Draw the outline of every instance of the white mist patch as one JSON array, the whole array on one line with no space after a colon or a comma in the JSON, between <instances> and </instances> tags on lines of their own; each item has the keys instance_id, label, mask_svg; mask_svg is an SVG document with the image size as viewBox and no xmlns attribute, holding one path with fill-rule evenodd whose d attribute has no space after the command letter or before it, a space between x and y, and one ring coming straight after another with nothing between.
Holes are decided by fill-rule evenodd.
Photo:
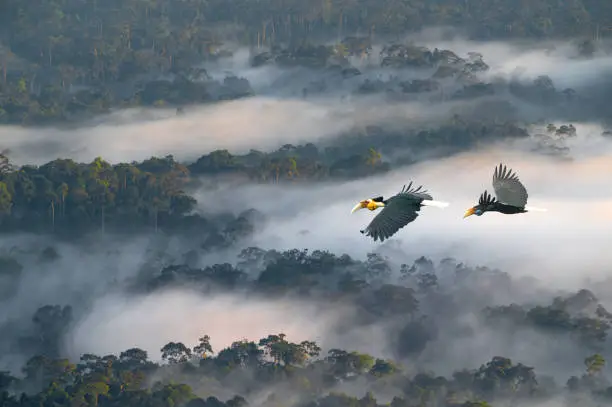
<instances>
[{"instance_id":1,"label":"white mist patch","mask_svg":"<svg viewBox=\"0 0 612 407\"><path fill-rule=\"evenodd\" d=\"M444 117L478 105L483 100L457 101L438 103L389 101L382 94L373 96L355 95L342 99L339 93L332 90L306 100L290 92L284 97L278 97L281 89L299 87L295 84L321 79L326 75L311 70L282 68L275 66L249 67L250 50L238 49L232 58L223 58L208 68L216 80L230 72L248 78L261 96L187 108L184 115L176 116L174 109L151 109L145 108L121 110L94 119L81 128L73 129L58 128L30 129L14 126L0 126L1 148L10 150L10 158L18 164L41 164L60 157L89 163L98 155L113 163L126 162L171 154L182 160L191 160L216 149L228 149L235 154L245 153L252 149L270 151L283 145L319 141L339 134L370 125L396 126L399 130L434 123ZM532 79L540 75L549 75L558 89L586 86L612 68L612 57L603 56L587 61L572 59L569 44L554 44L557 49L549 52L533 44L528 48L521 44L491 42L481 43L459 39L448 41L429 34L414 36L415 42L433 48L448 48L462 57L473 51L480 52L491 69L482 76L484 81L500 76L508 79L521 71L519 78ZM398 75L404 79L415 78L423 74L413 69L398 71L380 68L380 57L374 54L363 68L359 82L372 75ZM342 88L346 82L333 79L334 86ZM342 92L355 90L358 83L352 83Z\"/></svg>"},{"instance_id":2,"label":"white mist patch","mask_svg":"<svg viewBox=\"0 0 612 407\"><path fill-rule=\"evenodd\" d=\"M39 130L8 126L0 127L0 137L3 141L3 146L11 151L10 156L17 164L41 164L59 157L70 158L83 162L90 162L98 155L113 163L137 161L151 157L172 154L182 159L194 159L215 149L228 149L237 154L248 152L250 148L268 150L278 148L280 144L312 141L347 130L353 126L352 116L343 116L341 111L333 111L323 102L314 103L298 100L282 100L256 97L220 103L204 107L193 108L183 116L175 116L174 111L162 110L156 111L156 120L137 120L139 110L121 111L102 118L103 122L97 126L72 130L47 129ZM122 118L126 115L130 116L126 123ZM140 113L148 112L145 108Z\"/></svg>"},{"instance_id":3,"label":"white mist patch","mask_svg":"<svg viewBox=\"0 0 612 407\"><path fill-rule=\"evenodd\" d=\"M453 35L452 39L445 38L443 30L435 29L426 29L419 33L407 36L407 40L430 48L447 49L452 51L462 58L467 58L469 53L473 52L481 54L485 62L491 67L487 73L480 75L486 78L500 77L509 78L517 75L521 78L528 79L534 79L539 76L546 75L550 77L558 89L575 88L587 85L599 79L612 69L612 56L601 53L596 53L592 59L578 59L576 45L566 41L534 41L524 42L478 41L468 40L460 35Z\"/></svg>"},{"instance_id":4,"label":"white mist patch","mask_svg":"<svg viewBox=\"0 0 612 407\"><path fill-rule=\"evenodd\" d=\"M567 161L510 150L506 147L480 152L466 153L450 158L427 162L392 172L384 176L356 181L303 188L292 186L240 189L223 198L223 191L216 196L228 203L228 208L243 209L256 208L270 217L269 224L250 242L263 248L289 249L296 248L323 249L364 259L365 253L395 244L408 262L423 255L438 259L450 256L473 265L485 265L501 269L517 276L532 276L558 287L572 287L583 282L586 277L601 277L612 260L609 250L609 225L612 220L612 191L609 187L609 175L612 171L612 156L605 154ZM382 245L358 233L379 212L361 211L351 214L350 209L361 200L381 196L388 197L397 193L410 181L423 185L436 200L449 202L448 209L423 207L419 217ZM528 206L544 208L549 211L512 215L489 213L462 219L465 210L477 204L479 196L485 190L493 193L492 182L493 169L501 162L513 169L527 188L529 195Z\"/></svg>"},{"instance_id":5,"label":"white mist patch","mask_svg":"<svg viewBox=\"0 0 612 407\"><path fill-rule=\"evenodd\" d=\"M245 153L252 149L269 151L288 143L294 144L313 142L369 125L394 125L401 129L411 126L434 123L442 117L478 105L479 100L437 103L393 102L380 95L371 96L355 95L342 99L333 89L307 100L290 92L284 97L279 97L286 89L301 88L295 84L323 79L326 74L306 69L287 69L276 66L250 67L251 52L245 49L238 49L233 57L222 59L207 68L214 77L219 80L229 72L248 78L261 96L186 108L186 115L176 116L174 109L128 109L97 117L81 128L73 129L59 128L29 129L16 126L0 126L1 148L10 150L9 157L18 164L41 164L60 157L89 162L99 155L113 163L126 162L171 154L182 160L191 160L216 149L228 149L235 154ZM573 52L568 44L555 44L556 50L548 51L537 44L527 47L522 44L491 42L482 43L457 39L447 41L428 32L420 36L412 36L416 43L433 48L447 48L465 58L470 51L480 52L491 69L483 75L483 81L499 76L509 79L521 71L520 78L532 79L540 75L550 75L557 89L569 87L577 89L603 77L612 67L612 57L603 56L587 61L570 58ZM424 73L413 69L399 71L380 68L380 56L375 51L369 61L361 61L363 73L355 81L363 81L367 77L398 75L404 80L420 77ZM343 95L356 89L358 82L344 86L348 81L327 78L336 90L343 87Z\"/></svg>"},{"instance_id":6,"label":"white mist patch","mask_svg":"<svg viewBox=\"0 0 612 407\"><path fill-rule=\"evenodd\" d=\"M576 343L570 337L554 336L528 328L517 328L512 333L505 329L483 325L480 316L466 313L453 321L458 325L452 324L440 326L436 340L429 342L425 350L418 358L437 374L449 376L455 371L465 368L477 368L494 357L502 355L510 359L515 363L522 363L529 366L536 366L537 374L553 376L558 382L563 383L572 375L578 375L584 372L582 362L585 356L577 348ZM465 331L471 332L466 336ZM574 368L569 370L568 365Z\"/></svg>"},{"instance_id":7,"label":"white mist patch","mask_svg":"<svg viewBox=\"0 0 612 407\"><path fill-rule=\"evenodd\" d=\"M153 360L159 360L161 348L170 341L181 342L192 348L203 334L210 334L213 350L218 351L234 342L243 339L256 341L270 334L285 333L289 341L296 342L307 340L323 341L323 337L329 329L339 318L338 310L322 310L313 303L286 299L280 300L264 299L244 294L204 294L184 289L177 289L154 293L144 296L109 295L96 301L92 310L75 328L66 344L67 353L76 359L81 353L116 354L129 348L138 347L147 351Z\"/></svg>"},{"instance_id":8,"label":"white mist patch","mask_svg":"<svg viewBox=\"0 0 612 407\"><path fill-rule=\"evenodd\" d=\"M23 267L19 284L13 297L5 301L0 308L0 323L19 316L29 319L38 307L49 304L67 305L86 300L106 292L136 275L139 269L151 255L150 250L164 249L169 257L179 252L176 246L180 244L184 250L186 242L173 242L171 238L162 241L150 236L134 236L127 238L115 235L96 235L83 239L77 244L60 242L48 236L36 236L28 234L17 234L0 239L0 250L3 255L9 255L20 263ZM46 247L52 247L59 257L43 263L38 259L41 253Z\"/></svg>"},{"instance_id":9,"label":"white mist patch","mask_svg":"<svg viewBox=\"0 0 612 407\"><path fill-rule=\"evenodd\" d=\"M457 104L451 104L437 109L427 108L418 103L388 104L374 104L375 100L366 97L357 99L350 103L321 98L312 101L258 97L253 97L206 106L189 108L185 115L176 116L174 110L129 109L100 117L96 126L73 129L31 129L14 126L0 126L0 137L3 142L2 147L9 150L9 157L18 165L28 164L39 165L58 158L69 158L81 162L89 162L99 156L112 163L139 161L155 156L175 155L176 159L190 161L217 149L228 149L233 154L246 154L252 149L263 151L274 150L285 144L297 144L320 141L353 129L390 120L401 125L413 120L430 121L439 117Z\"/></svg>"},{"instance_id":10,"label":"white mist patch","mask_svg":"<svg viewBox=\"0 0 612 407\"><path fill-rule=\"evenodd\" d=\"M602 136L607 129L600 124L593 123L571 122L576 130L576 136L571 137L563 136L563 144L571 150L571 157L578 160L585 159L592 157L603 156L612 154L612 137L608 136ZM547 134L546 126L540 125L532 125L527 127L530 134ZM564 125L566 126L571 123L554 121L551 124L558 128Z\"/></svg>"}]
</instances>

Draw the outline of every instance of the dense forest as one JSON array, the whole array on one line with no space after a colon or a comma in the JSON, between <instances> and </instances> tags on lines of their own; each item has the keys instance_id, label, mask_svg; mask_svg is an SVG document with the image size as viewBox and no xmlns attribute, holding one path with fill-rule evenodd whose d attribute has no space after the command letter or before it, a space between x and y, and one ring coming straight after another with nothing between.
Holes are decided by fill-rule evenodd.
<instances>
[{"instance_id":1,"label":"dense forest","mask_svg":"<svg viewBox=\"0 0 612 407\"><path fill-rule=\"evenodd\" d=\"M569 405L602 405L611 401L612 388L604 372L606 361L600 353L605 346L612 316L589 290L584 290L552 298L546 303L485 306L497 294L489 289L496 286L512 291L521 289L520 284L505 273L485 268L472 268L449 258L437 264L423 257L410 264L402 264L398 274L384 257L371 253L365 262L320 251L312 252L296 250L281 252L250 247L240 252L236 265L220 264L201 269L184 265L170 266L152 274L144 273L127 288L132 294L160 292L169 287L188 286L204 293L249 291L252 298L297 298L314 300L326 308L349 304L353 312L343 321L365 332L371 327L386 326L385 336L398 360L417 362L449 327L457 340L471 337L471 333L455 331L457 319L469 309L478 310L483 322L482 331L495 332L510 341L519 341L528 332L536 332L549 340L567 341L568 350L583 352L581 372L560 380L546 374L541 374L532 366L501 356L471 363L447 376L416 370L413 366L351 349L333 348L325 351L313 340L294 341L279 331L258 340L237 339L225 349L213 349L210 336L204 331L196 343L171 342L160 345L161 362L150 361L147 351L134 347L115 355L84 354L77 362L61 356L63 339L80 311L69 306L49 305L39 308L32 317L32 325L27 336L14 339L13 348L33 355L24 365L22 379L6 372L2 374L2 402L6 406L31 405L183 405L340 406L451 406L534 405L548 401L565 402ZM52 264L57 258L47 254L46 261Z\"/></svg>"},{"instance_id":2,"label":"dense forest","mask_svg":"<svg viewBox=\"0 0 612 407\"><path fill-rule=\"evenodd\" d=\"M593 67L590 79L568 86L546 74L523 75L519 67L511 74L494 76L495 55L434 46L420 30L435 29L445 36L482 41L515 41L521 45L549 40L542 55L562 55L569 71L575 65L586 78L585 64L607 59L612 3L590 0L481 1L363 0L160 0L132 1L52 0L24 2L0 1L0 218L0 406L285 407L546 407L611 405L610 356L609 280L591 282L560 292L551 282L520 278L509 272L450 257L432 259L392 241L360 257L339 252L254 246L250 239L271 223L265 209L245 201L240 188L265 188L279 194L296 187L310 192L359 180L375 180L399 170L409 174L411 166L493 146L512 146L527 154L566 163L581 160L579 121L598 123L597 149L604 151L610 140L610 80ZM191 152L200 157L188 160L166 152L140 161L118 162L105 156L79 161L67 153L39 165L16 161L2 136L19 127L25 138L14 143L28 145L28 132L83 130L103 122L108 132L122 130L112 122L125 109L149 109L186 121L210 107L257 97L285 98L329 106L356 107L351 125L326 138L289 143L280 139L275 147L235 151L229 148ZM82 337L93 334L110 344L126 331L100 328L122 316L135 301L151 308L136 320L156 320L150 299L161 304L159 309L201 333L189 340L179 336L150 348L137 342L108 354ZM237 312L257 325L269 308L281 312L269 318L285 329L228 338L228 330L207 321L222 318L231 327ZM215 303L221 295L233 299L200 318L201 308L183 309L162 299L163 294ZM222 189L232 191L245 209L208 211ZM580 274L608 267L586 258ZM355 119L377 109L386 113L371 121ZM390 113L397 106L421 109L406 120L406 109ZM292 132L290 118L282 131ZM313 202L319 211L328 203ZM309 231L289 230L286 236Z\"/></svg>"},{"instance_id":3,"label":"dense forest","mask_svg":"<svg viewBox=\"0 0 612 407\"><path fill-rule=\"evenodd\" d=\"M407 43L402 36L433 24L463 28L478 39L539 39L570 38L578 57L591 58L601 46L612 12L610 7L600 2L578 0L561 4L548 0L524 3L519 14L513 1L502 1L491 7L475 0L460 2L384 1L370 2L337 0L312 1L307 4L275 1L253 2L198 1L116 2L78 1L23 3L11 0L3 3L0 37L0 123L39 125L62 122L131 106L173 106L182 111L184 106L252 96L258 93L246 79L230 71L225 78L212 78L202 64L230 59L237 48L249 47L251 67L273 64L285 68L303 67L331 77L321 77L300 87L304 96L320 93L328 83L356 82L351 91L360 95L392 90L395 96L435 95L437 99L465 100L496 95L509 86L479 79L477 74L488 69L488 65L475 52L470 56L458 56L451 50L426 49L417 43ZM510 83L509 90L512 95L541 105L562 104L577 97L575 89L555 89L549 78L539 78L532 84ZM365 62L371 67L390 69L432 69L428 78L388 81L368 77L355 66ZM507 103L494 108L489 104L481 105L494 111L483 116L506 118L513 116ZM570 112L580 109L607 109L594 99L587 108L579 94L578 101L565 109Z\"/></svg>"}]
</instances>

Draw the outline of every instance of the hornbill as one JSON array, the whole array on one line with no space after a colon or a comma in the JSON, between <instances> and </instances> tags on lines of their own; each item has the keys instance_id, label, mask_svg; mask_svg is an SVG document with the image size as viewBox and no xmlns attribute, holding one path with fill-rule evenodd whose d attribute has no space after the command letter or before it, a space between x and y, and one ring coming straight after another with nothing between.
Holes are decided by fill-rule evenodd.
<instances>
[{"instance_id":1,"label":"hornbill","mask_svg":"<svg viewBox=\"0 0 612 407\"><path fill-rule=\"evenodd\" d=\"M422 206L434 206L442 208L448 206L448 203L434 201L429 193L421 186L413 188L412 180L408 186L405 185L399 193L385 200L382 196L360 201L351 211L351 214L360 209L366 209L373 211L379 208L383 209L361 233L371 237L376 241L380 240L381 242L395 234L397 231L416 219Z\"/></svg>"},{"instance_id":2,"label":"hornbill","mask_svg":"<svg viewBox=\"0 0 612 407\"><path fill-rule=\"evenodd\" d=\"M492 197L486 190L480 195L478 205L468 209L464 215L464 219L472 215L482 216L486 212L499 212L503 214L513 214L524 213L530 211L546 211L546 209L535 208L526 206L528 197L527 191L525 187L520 181L517 175L510 169L501 163L495 168L492 183L496 197Z\"/></svg>"}]
</instances>

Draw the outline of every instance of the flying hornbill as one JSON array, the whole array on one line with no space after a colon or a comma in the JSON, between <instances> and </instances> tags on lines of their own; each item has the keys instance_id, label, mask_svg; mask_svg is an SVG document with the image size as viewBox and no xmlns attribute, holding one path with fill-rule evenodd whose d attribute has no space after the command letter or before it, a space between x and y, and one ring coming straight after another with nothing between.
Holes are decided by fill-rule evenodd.
<instances>
[{"instance_id":1,"label":"flying hornbill","mask_svg":"<svg viewBox=\"0 0 612 407\"><path fill-rule=\"evenodd\" d=\"M546 209L535 208L526 206L528 197L527 191L525 187L520 181L517 175L510 169L501 163L494 171L492 183L496 197L492 197L486 190L480 195L478 205L468 209L464 215L464 219L472 215L482 216L485 212L499 212L503 214L513 214L524 213L530 211L546 211Z\"/></svg>"},{"instance_id":2,"label":"flying hornbill","mask_svg":"<svg viewBox=\"0 0 612 407\"><path fill-rule=\"evenodd\" d=\"M380 240L381 242L395 234L397 231L416 219L422 206L434 206L442 208L448 206L448 203L433 201L432 196L421 186L413 188L412 180L408 186L405 185L399 193L385 200L382 196L361 201L352 209L351 214L360 209L366 209L373 211L379 208L383 209L361 233L371 237L376 241Z\"/></svg>"}]
</instances>

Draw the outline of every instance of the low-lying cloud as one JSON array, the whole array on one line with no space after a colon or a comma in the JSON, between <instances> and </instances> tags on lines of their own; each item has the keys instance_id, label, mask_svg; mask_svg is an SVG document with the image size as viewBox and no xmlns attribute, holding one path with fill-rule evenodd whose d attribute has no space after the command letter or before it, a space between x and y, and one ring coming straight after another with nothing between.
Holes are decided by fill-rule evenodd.
<instances>
[{"instance_id":1,"label":"low-lying cloud","mask_svg":"<svg viewBox=\"0 0 612 407\"><path fill-rule=\"evenodd\" d=\"M351 61L362 70L362 75L345 80L329 77L329 73L300 68L287 69L276 66L251 67L249 63L250 53L239 48L231 58L223 59L209 67L211 77L219 79L229 71L250 80L257 96L249 98L187 108L185 116L176 116L174 109L135 109L121 110L99 117L78 128L57 128L29 129L12 126L0 127L2 149L9 149L11 158L18 164L40 164L60 157L89 162L99 155L113 163L146 159L153 155L174 154L178 159L190 160L216 149L228 149L235 153L247 152L251 149L270 150L288 143L294 144L322 140L368 125L395 125L401 128L435 124L445 117L466 110L476 118L478 100L444 102L440 96L430 100L416 97L407 101L390 100L384 93L366 96L354 94L358 85L366 79L397 77L400 81L432 76L433 70L423 77L423 70L381 68L378 53L381 47L377 45L369 62L355 58ZM427 31L407 39L429 47L447 48L465 58L470 51L480 52L492 69L475 75L486 81L499 77L508 79L517 76L528 81L544 73L552 78L557 89L572 87L579 91L605 79L604 73L612 66L612 57L601 54L590 60L572 59L574 47L564 44L555 44L556 50L549 51L543 46L506 43L482 43L464 40L459 37L447 41L438 34ZM323 80L328 88L325 92L302 98L303 79L306 85L314 80ZM519 109L520 116L530 120L545 113L542 106ZM516 104L517 100L508 95L500 94L495 97L512 101ZM556 115L568 115L562 109ZM339 85L351 82L348 88ZM292 91L280 91L288 86Z\"/></svg>"},{"instance_id":2,"label":"low-lying cloud","mask_svg":"<svg viewBox=\"0 0 612 407\"><path fill-rule=\"evenodd\" d=\"M379 251L390 257L394 264L409 263L423 255L438 260L449 256L472 265L485 265L503 270L515 278L532 277L552 292L561 289L572 290L608 276L612 254L609 249L609 223L612 219L612 190L610 186L612 142L601 135L603 128L596 124L576 124L578 137L564 141L571 153L568 161L529 152L534 140L473 151L394 170L383 176L348 182L330 182L311 185L257 185L214 190L216 204L238 213L251 207L266 214L269 222L242 246L255 245L267 249L317 248L364 259L367 252ZM20 316L28 320L37 307L49 303L87 303L64 347L67 354L76 359L81 353L116 353L131 347L142 347L158 360L160 348L169 341L181 341L191 347L201 334L210 334L216 351L242 338L255 340L272 333L285 332L291 341L316 340L328 348L335 346L392 357L384 326L374 324L337 334L335 324L352 315L350 310L290 299L265 299L244 293L205 294L185 289L175 289L143 295L127 294L121 290L154 255L155 250L168 252L159 265L181 262L181 255L191 248L178 240L144 237L130 242L109 242L115 237L96 237L98 246L115 250L111 257L106 250L57 245L62 258L47 266L25 261L26 270L17 297L5 303L0 314L2 323ZM129 161L170 154L187 161L221 147L237 154L252 149L271 150L283 144L323 141L354 128L383 122L400 126L434 124L454 109L474 102L456 102L433 105L419 102L388 103L381 98L356 97L344 99L321 96L306 100L274 94L274 90L288 71L277 68L246 68L246 55L242 53L219 67L248 77L262 96L187 109L185 116L176 116L173 110L136 109L120 111L98 119L98 125L79 129L29 129L0 126L0 137L15 163L41 164L57 157L88 161L99 155L112 162ZM554 357L573 345L562 341L538 355L548 338L530 331L513 342L481 327L478 318L467 314L461 323L474 328L475 334L461 339L444 330L423 354L421 361L440 372L461 367L473 367L491 355L504 354L543 364L545 373L556 368ZM493 70L485 75L513 76L517 66L527 65L526 76L550 75L559 88L585 86L597 79L610 63L609 57L599 57L587 68L582 61L568 59L570 51L562 47L555 52L526 50L516 45L437 40L429 43L425 39L422 44L450 49L463 56L469 51L481 52ZM354 204L364 198L393 195L411 180L426 187L436 200L450 202L448 209L424 208L419 218L382 245L358 233L377 213L361 212L349 214ZM491 184L493 169L501 161L516 171L529 193L529 206L544 207L549 211L509 216L494 213L462 220L463 211L475 204L483 190L493 191ZM0 242L0 246L24 245L29 238L44 246L44 238L27 237ZM203 204L213 191L196 191L204 213L211 214L209 205ZM559 363L578 362L584 355L570 355ZM545 131L531 126L532 133Z\"/></svg>"},{"instance_id":3,"label":"low-lying cloud","mask_svg":"<svg viewBox=\"0 0 612 407\"><path fill-rule=\"evenodd\" d=\"M384 176L344 183L313 187L288 186L246 187L234 192L215 192L216 199L228 208L234 205L237 211L251 206L272 217L267 226L252 242L265 248L279 248L307 247L347 253L361 259L366 253L382 246L359 234L359 230L368 224L376 213L365 211L350 214L350 210L358 200L381 195L387 197L395 194L411 180L426 187L436 200L450 202L447 208L423 208L418 219L398 232L387 244L400 245L408 260L423 255L439 258L450 256L471 263L498 267L515 275L530 275L559 286L579 284L587 276L603 276L612 257L606 249L609 235L608 220L612 219L612 191L607 187L612 166L609 153L579 158L570 161L510 150L506 145L484 151L464 153L448 158L429 161L394 171ZM494 167L501 161L516 171L529 193L528 206L544 208L549 212L534 212L518 215L486 214L481 217L462 218L464 211L477 203L479 196L485 189L493 193L491 182Z\"/></svg>"},{"instance_id":4,"label":"low-lying cloud","mask_svg":"<svg viewBox=\"0 0 612 407\"><path fill-rule=\"evenodd\" d=\"M111 294L96 301L87 317L79 323L70 338L67 346L70 355L76 358L81 354L94 351L99 354L117 353L132 347L139 347L148 351L152 360L159 360L161 356L159 349L169 341L182 342L189 346L196 346L198 338L206 334L210 335L213 349L218 351L242 339L256 341L270 334L285 333L291 341L315 340L324 343L326 334L342 313L339 309L323 311L315 303L289 299L266 299L244 293L216 293L204 294L186 289L174 289L143 296L127 296Z\"/></svg>"}]
</instances>

